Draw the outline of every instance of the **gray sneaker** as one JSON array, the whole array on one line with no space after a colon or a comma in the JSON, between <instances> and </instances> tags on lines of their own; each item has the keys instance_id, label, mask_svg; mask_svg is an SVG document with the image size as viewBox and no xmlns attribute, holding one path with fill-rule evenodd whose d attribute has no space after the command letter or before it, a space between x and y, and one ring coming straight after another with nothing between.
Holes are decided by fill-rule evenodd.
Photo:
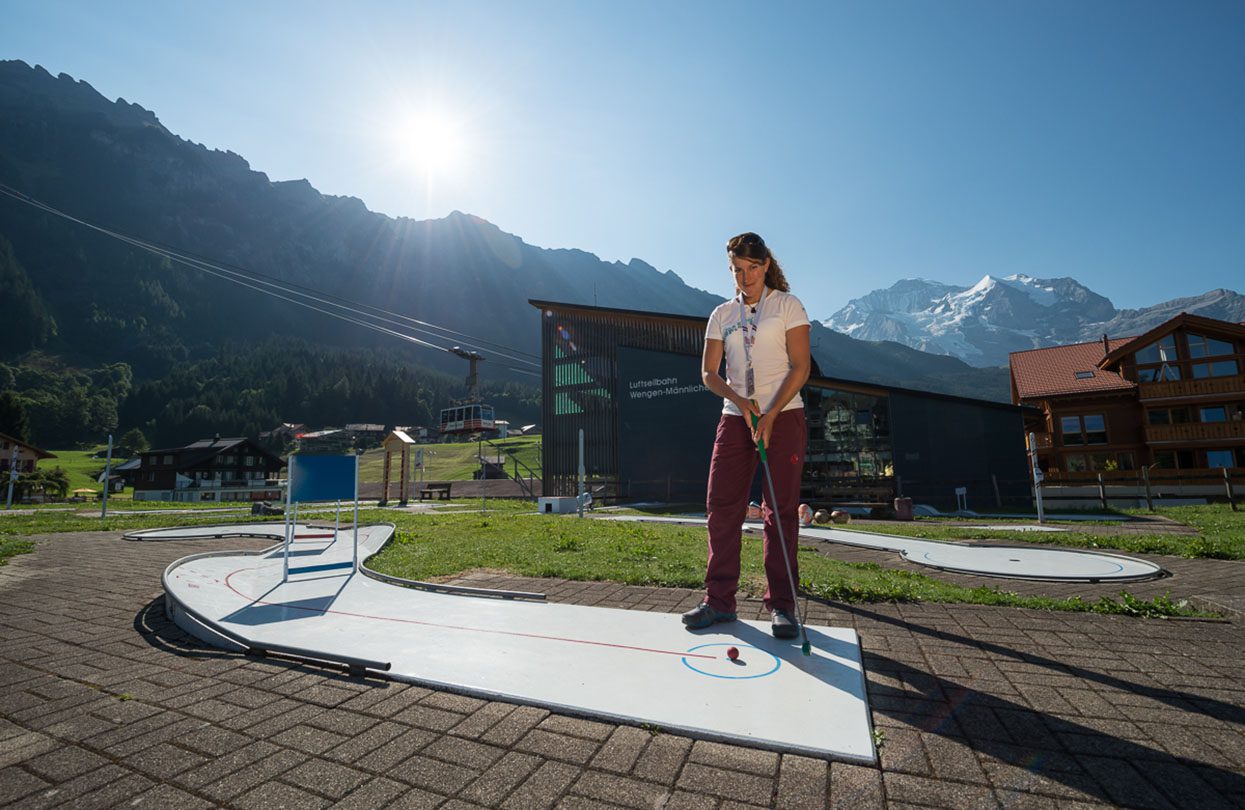
<instances>
[{"instance_id":1,"label":"gray sneaker","mask_svg":"<svg viewBox=\"0 0 1245 810\"><path fill-rule=\"evenodd\" d=\"M702 602L700 605L682 615L682 621L690 629L702 629L710 626L715 623L736 621L737 613L718 611L707 602Z\"/></svg>"},{"instance_id":2,"label":"gray sneaker","mask_svg":"<svg viewBox=\"0 0 1245 810\"><path fill-rule=\"evenodd\" d=\"M772 634L775 638L786 639L795 638L798 634L797 624L790 612L782 609L777 609L772 611L771 616L771 626Z\"/></svg>"}]
</instances>

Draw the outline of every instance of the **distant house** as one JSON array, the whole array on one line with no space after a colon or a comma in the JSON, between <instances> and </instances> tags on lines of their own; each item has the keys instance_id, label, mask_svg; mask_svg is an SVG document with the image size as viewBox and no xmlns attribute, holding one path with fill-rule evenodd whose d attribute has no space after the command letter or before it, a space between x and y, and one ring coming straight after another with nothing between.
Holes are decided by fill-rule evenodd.
<instances>
[{"instance_id":1,"label":"distant house","mask_svg":"<svg viewBox=\"0 0 1245 810\"><path fill-rule=\"evenodd\" d=\"M283 494L276 479L284 465L282 460L249 438L217 438L200 440L184 447L152 450L144 452L134 484L134 500L146 500L202 502L280 500Z\"/></svg>"},{"instance_id":2,"label":"distant house","mask_svg":"<svg viewBox=\"0 0 1245 810\"><path fill-rule=\"evenodd\" d=\"M330 428L325 430L306 432L298 435L297 439L299 452L323 454L344 454L352 451L354 434L342 429Z\"/></svg>"},{"instance_id":3,"label":"distant house","mask_svg":"<svg viewBox=\"0 0 1245 810\"><path fill-rule=\"evenodd\" d=\"M1042 413L1026 423L1026 430L1034 433L1040 464L1050 477L1070 479L1151 466L1166 470L1203 471L1245 467L1245 325L1183 313L1139 336L1119 338L1012 353L1009 357L1013 403L1038 407Z\"/></svg>"},{"instance_id":4,"label":"distant house","mask_svg":"<svg viewBox=\"0 0 1245 810\"><path fill-rule=\"evenodd\" d=\"M395 426L394 430L402 432L418 442L431 441L435 441L439 435L438 429L421 426Z\"/></svg>"},{"instance_id":5,"label":"distant house","mask_svg":"<svg viewBox=\"0 0 1245 810\"><path fill-rule=\"evenodd\" d=\"M134 486L137 480L141 475L142 454L133 457L122 463L111 468L112 478L120 478L122 481L122 487L127 486ZM104 473L102 471L97 479L99 483L103 482Z\"/></svg>"},{"instance_id":6,"label":"distant house","mask_svg":"<svg viewBox=\"0 0 1245 810\"><path fill-rule=\"evenodd\" d=\"M19 475L34 472L39 461L57 457L56 455L10 436L0 433L0 474L0 482L7 482L10 465L13 460L13 450L17 450L15 468Z\"/></svg>"}]
</instances>

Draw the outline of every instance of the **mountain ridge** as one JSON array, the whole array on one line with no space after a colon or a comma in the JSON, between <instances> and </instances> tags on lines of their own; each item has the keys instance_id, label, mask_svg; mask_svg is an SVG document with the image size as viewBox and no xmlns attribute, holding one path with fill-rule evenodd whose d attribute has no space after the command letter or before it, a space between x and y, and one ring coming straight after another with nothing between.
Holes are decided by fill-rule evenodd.
<instances>
[{"instance_id":1,"label":"mountain ridge","mask_svg":"<svg viewBox=\"0 0 1245 810\"><path fill-rule=\"evenodd\" d=\"M1177 298L1148 307L1119 310L1108 300L1071 277L1037 278L1021 273L1003 277L987 274L975 284L968 287L924 279L901 279L889 288L875 290L850 302L821 323L835 330L862 339L890 339L921 350L953 356L978 367L1006 365L1009 352L1096 340L1104 333L1116 338L1142 333L1184 311L1232 321L1245 320L1245 296L1223 287L1200 295Z\"/></svg>"}]
</instances>

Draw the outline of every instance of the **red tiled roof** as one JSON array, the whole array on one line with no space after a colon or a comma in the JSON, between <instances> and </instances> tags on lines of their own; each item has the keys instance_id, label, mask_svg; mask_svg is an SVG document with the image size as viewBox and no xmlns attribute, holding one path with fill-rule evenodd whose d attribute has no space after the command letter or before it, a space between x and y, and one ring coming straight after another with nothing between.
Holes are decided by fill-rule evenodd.
<instances>
[{"instance_id":1,"label":"red tiled roof","mask_svg":"<svg viewBox=\"0 0 1245 810\"><path fill-rule=\"evenodd\" d=\"M1009 362L1014 388L1020 401L1067 394L1087 394L1100 392L1125 391L1135 388L1135 384L1124 379L1116 372L1099 368L1098 364L1105 355L1103 344L1101 340L1084 343L1014 352L1009 355ZM1109 339L1109 349L1114 350L1132 341L1131 338ZM1077 379L1077 372L1092 372L1092 377Z\"/></svg>"}]
</instances>

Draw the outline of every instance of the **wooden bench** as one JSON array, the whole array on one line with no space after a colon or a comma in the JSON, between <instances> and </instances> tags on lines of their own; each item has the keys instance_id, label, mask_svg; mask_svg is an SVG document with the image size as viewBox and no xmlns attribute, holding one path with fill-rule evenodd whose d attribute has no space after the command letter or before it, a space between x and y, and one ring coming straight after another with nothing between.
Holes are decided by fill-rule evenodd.
<instances>
[{"instance_id":1,"label":"wooden bench","mask_svg":"<svg viewBox=\"0 0 1245 810\"><path fill-rule=\"evenodd\" d=\"M428 484L423 486L420 490L420 501L427 499L431 499L434 495L441 500L450 500L451 486L450 482L443 484Z\"/></svg>"}]
</instances>

